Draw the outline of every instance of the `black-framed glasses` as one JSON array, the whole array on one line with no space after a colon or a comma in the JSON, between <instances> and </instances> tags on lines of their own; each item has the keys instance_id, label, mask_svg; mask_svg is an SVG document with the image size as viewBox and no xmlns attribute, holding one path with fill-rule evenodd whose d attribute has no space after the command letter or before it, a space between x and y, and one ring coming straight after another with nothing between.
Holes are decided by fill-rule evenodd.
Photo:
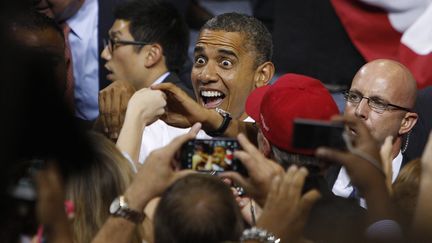
<instances>
[{"instance_id":1,"label":"black-framed glasses","mask_svg":"<svg viewBox=\"0 0 432 243\"><path fill-rule=\"evenodd\" d=\"M378 113L382 113L387 110L393 109L394 110L403 110L408 112L412 111L408 108L407 108L392 104L384 101L377 97L367 97L360 94L356 92L351 91L347 91L345 92L344 93L344 97L346 101L351 103L355 105L358 105L361 101L363 99L367 99L367 103L371 109Z\"/></svg>"},{"instance_id":2,"label":"black-framed glasses","mask_svg":"<svg viewBox=\"0 0 432 243\"><path fill-rule=\"evenodd\" d=\"M117 46L122 45L131 45L142 46L150 44L149 42L136 41L122 40L117 40L110 37L111 38L105 39L103 40L104 44L104 47L108 47L109 52L111 53L115 50Z\"/></svg>"}]
</instances>

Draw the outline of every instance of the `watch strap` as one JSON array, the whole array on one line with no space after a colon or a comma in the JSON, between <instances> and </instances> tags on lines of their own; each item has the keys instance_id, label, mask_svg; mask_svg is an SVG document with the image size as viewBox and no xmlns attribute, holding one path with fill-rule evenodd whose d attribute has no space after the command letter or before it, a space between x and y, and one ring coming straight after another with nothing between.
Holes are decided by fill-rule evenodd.
<instances>
[{"instance_id":1,"label":"watch strap","mask_svg":"<svg viewBox=\"0 0 432 243\"><path fill-rule=\"evenodd\" d=\"M212 131L206 131L206 135L207 134L212 137L217 137L222 136L228 127L230 122L232 119L232 118L229 112L227 112L219 108L214 109L223 117L223 120L220 126L216 130Z\"/></svg>"},{"instance_id":2,"label":"watch strap","mask_svg":"<svg viewBox=\"0 0 432 243\"><path fill-rule=\"evenodd\" d=\"M125 198L124 196L120 196L119 198L120 202L120 208L114 213L112 213L112 215L117 217L121 217L130 221L136 224L141 224L144 219L144 213L129 208L125 200Z\"/></svg>"}]
</instances>

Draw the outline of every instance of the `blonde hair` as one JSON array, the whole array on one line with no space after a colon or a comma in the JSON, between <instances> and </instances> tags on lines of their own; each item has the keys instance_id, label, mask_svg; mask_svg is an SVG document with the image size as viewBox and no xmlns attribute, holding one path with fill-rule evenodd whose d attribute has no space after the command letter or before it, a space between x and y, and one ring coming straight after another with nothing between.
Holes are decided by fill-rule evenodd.
<instances>
[{"instance_id":1,"label":"blonde hair","mask_svg":"<svg viewBox=\"0 0 432 243\"><path fill-rule=\"evenodd\" d=\"M393 189L392 200L396 206L396 210L398 217L398 221L407 229L410 225L413 217L417 202L419 187L421 176L421 163L420 159L416 159L406 164L401 170L396 180L393 185Z\"/></svg>"},{"instance_id":2,"label":"blonde hair","mask_svg":"<svg viewBox=\"0 0 432 243\"><path fill-rule=\"evenodd\" d=\"M127 187L131 182L133 178L132 166L117 149L113 143L102 135L94 132L89 132L88 137L94 153L94 159L87 169L81 173L73 175L67 180L66 191L67 198L73 202L75 207L75 215L72 224L75 243L86 243L91 241L109 217L109 207L112 201L118 196L123 194ZM134 242L141 242L141 238L138 230L135 238L134 236Z\"/></svg>"}]
</instances>

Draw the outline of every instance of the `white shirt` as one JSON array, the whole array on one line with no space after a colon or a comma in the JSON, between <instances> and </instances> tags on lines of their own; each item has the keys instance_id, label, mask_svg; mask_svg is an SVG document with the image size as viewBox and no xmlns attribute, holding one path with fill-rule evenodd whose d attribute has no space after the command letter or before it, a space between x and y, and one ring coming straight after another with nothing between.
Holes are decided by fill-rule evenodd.
<instances>
[{"instance_id":1,"label":"white shirt","mask_svg":"<svg viewBox=\"0 0 432 243\"><path fill-rule=\"evenodd\" d=\"M353 186L351 184L351 180L346 171L345 167L342 167L339 173L334 185L333 186L332 191L335 195L347 198L349 197L353 190ZM401 151L399 151L398 155L393 159L392 164L392 170L393 168L392 175L392 181L393 183L396 179L399 173L401 166L403 157ZM365 202L363 198L360 199L360 204L362 207L366 206Z\"/></svg>"},{"instance_id":2,"label":"white shirt","mask_svg":"<svg viewBox=\"0 0 432 243\"><path fill-rule=\"evenodd\" d=\"M176 137L184 134L188 132L191 128L179 128L171 126L162 121L163 120L158 120L145 128L142 136L142 140L139 158L139 162L143 163L149 154L154 150L162 147L168 144ZM205 133L204 130L200 130L196 137L198 139L208 139L212 138ZM244 122L255 122L252 118L249 117L244 120Z\"/></svg>"},{"instance_id":3,"label":"white shirt","mask_svg":"<svg viewBox=\"0 0 432 243\"><path fill-rule=\"evenodd\" d=\"M68 19L67 23L71 29L71 31L68 37L71 48L73 68L75 101L74 99L76 116L85 120L93 120L97 118L99 114L98 102L99 82L99 64L98 41L98 14L99 8L97 0L85 0L83 4L75 15Z\"/></svg>"}]
</instances>

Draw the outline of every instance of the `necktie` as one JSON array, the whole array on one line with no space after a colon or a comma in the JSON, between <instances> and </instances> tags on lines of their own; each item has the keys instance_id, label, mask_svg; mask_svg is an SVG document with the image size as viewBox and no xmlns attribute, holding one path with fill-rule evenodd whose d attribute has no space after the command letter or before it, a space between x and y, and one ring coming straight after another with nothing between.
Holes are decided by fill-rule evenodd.
<instances>
[{"instance_id":1,"label":"necktie","mask_svg":"<svg viewBox=\"0 0 432 243\"><path fill-rule=\"evenodd\" d=\"M73 109L74 105L74 81L73 70L72 55L69 40L69 35L71 31L71 29L67 23L66 22L61 25L64 34L65 40L65 58L67 71L66 76L65 98L66 101Z\"/></svg>"}]
</instances>

